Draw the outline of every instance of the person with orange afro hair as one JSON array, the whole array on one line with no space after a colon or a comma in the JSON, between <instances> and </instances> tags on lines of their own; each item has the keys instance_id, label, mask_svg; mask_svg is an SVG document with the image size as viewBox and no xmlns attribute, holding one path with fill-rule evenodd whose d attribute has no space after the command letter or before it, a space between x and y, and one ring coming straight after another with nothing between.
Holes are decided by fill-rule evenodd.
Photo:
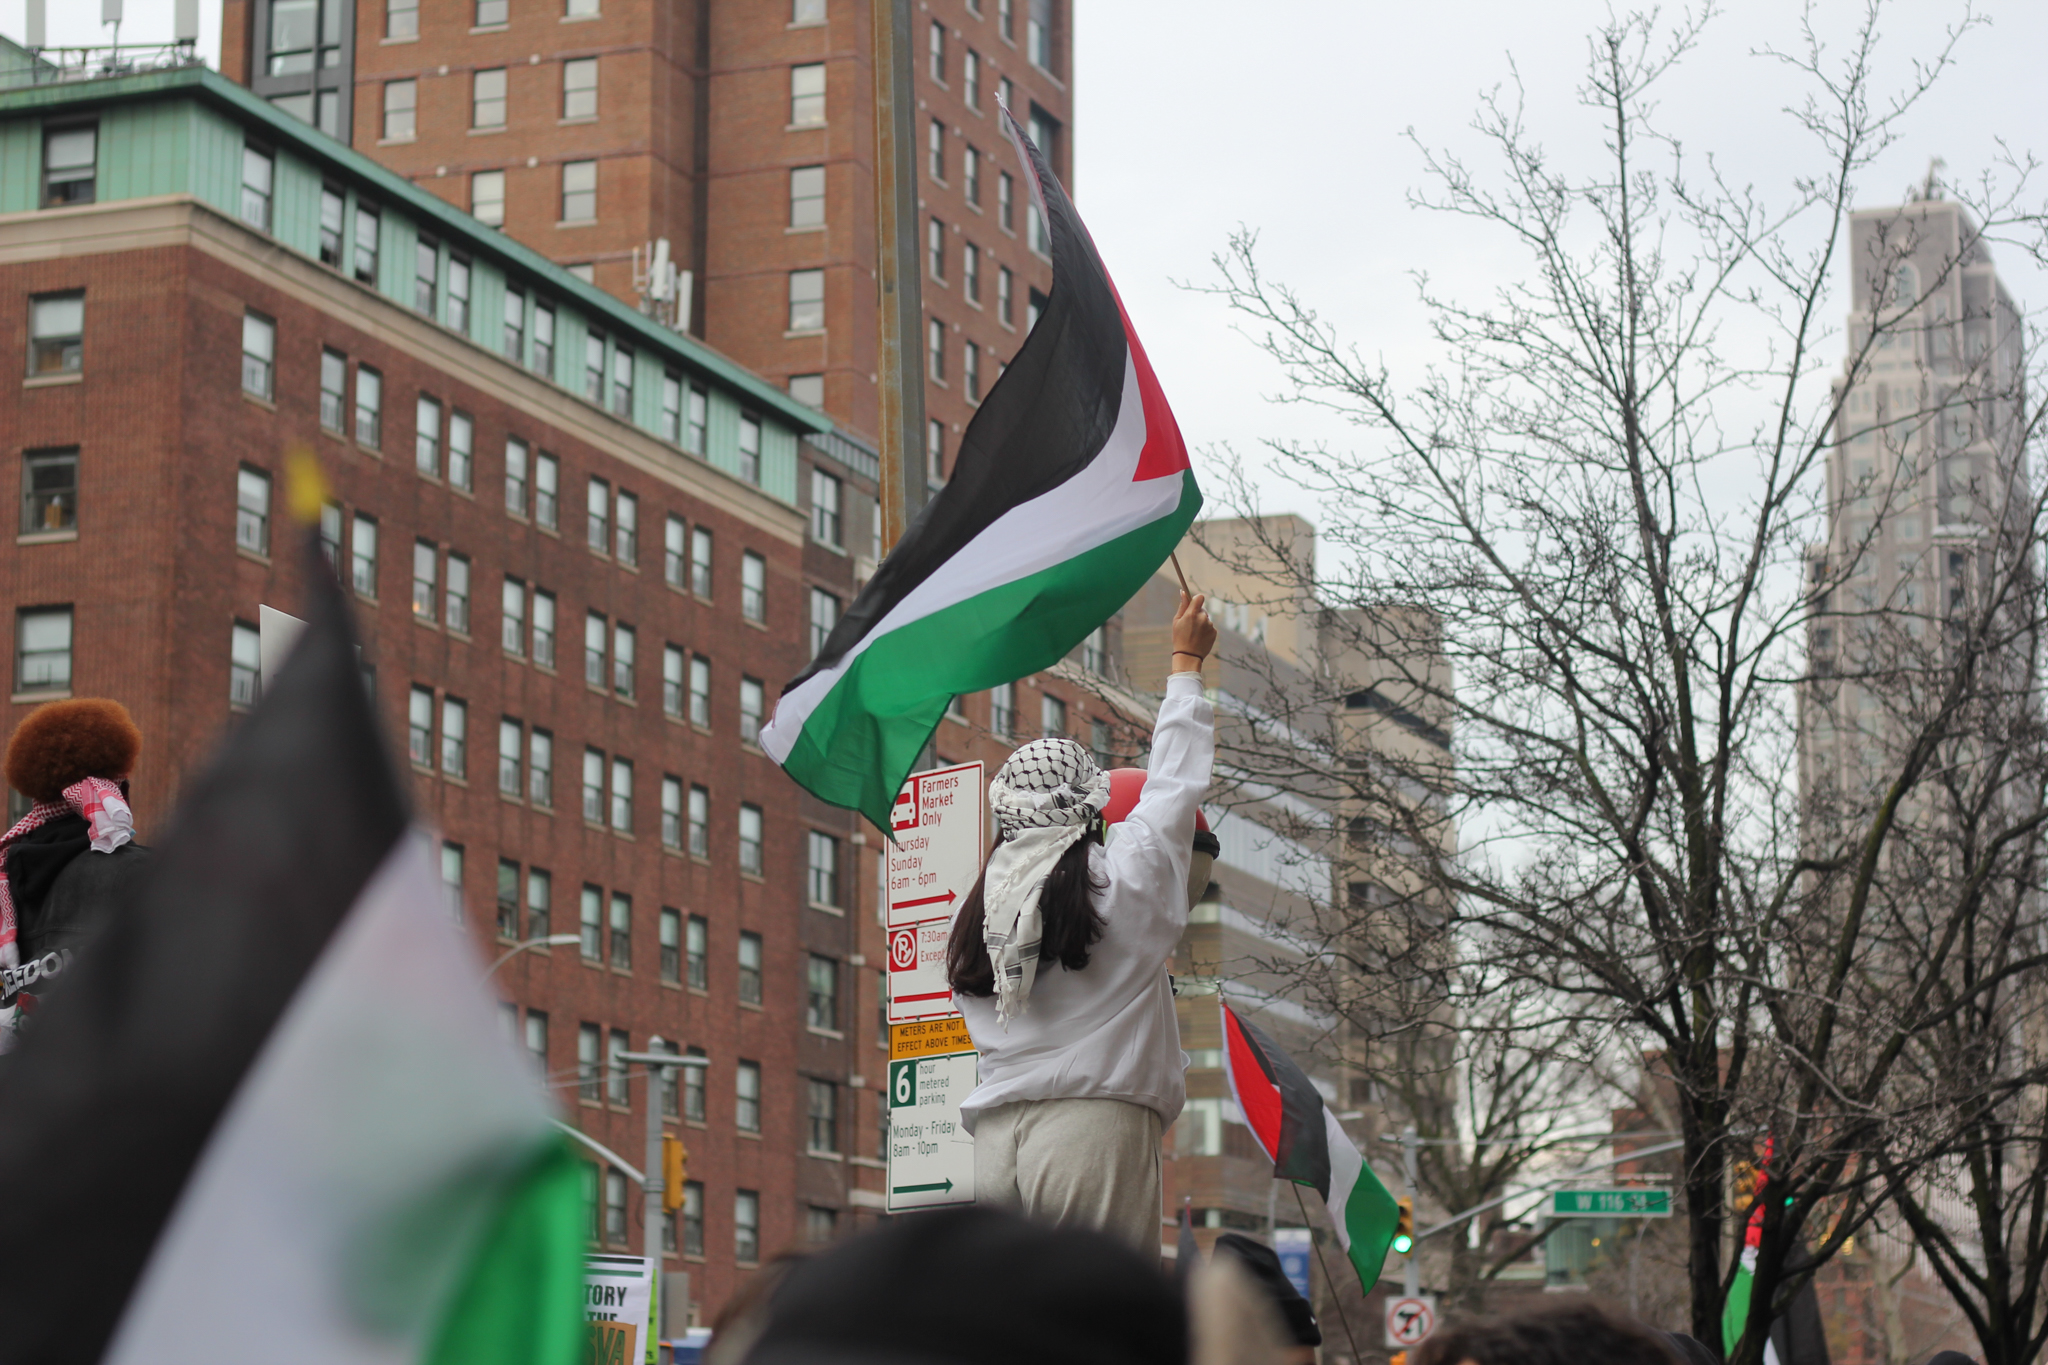
<instances>
[{"instance_id":1,"label":"person with orange afro hair","mask_svg":"<svg viewBox=\"0 0 2048 1365\"><path fill-rule=\"evenodd\" d=\"M141 735L125 707L109 699L78 699L48 703L34 711L17 727L6 748L3 768L9 785L35 803L26 815L0 836L0 1052L8 1049L24 1014L38 998L30 989L61 974L76 951L98 931L115 907L127 900L148 861L147 850L134 843L133 815L127 801L127 783L141 748Z\"/></svg>"}]
</instances>

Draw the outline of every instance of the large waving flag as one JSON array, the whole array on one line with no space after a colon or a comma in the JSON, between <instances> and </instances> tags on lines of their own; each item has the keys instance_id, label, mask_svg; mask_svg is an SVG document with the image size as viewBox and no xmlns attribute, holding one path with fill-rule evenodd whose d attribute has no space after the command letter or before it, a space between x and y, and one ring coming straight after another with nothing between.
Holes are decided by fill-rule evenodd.
<instances>
[{"instance_id":1,"label":"large waving flag","mask_svg":"<svg viewBox=\"0 0 2048 1365\"><path fill-rule=\"evenodd\" d=\"M1377 1284L1398 1223L1399 1207L1355 1146L1305 1074L1266 1034L1221 1003L1226 1071L1233 1095L1251 1130L1274 1163L1274 1176L1316 1189L1323 1199L1338 1237L1368 1293Z\"/></svg>"},{"instance_id":2,"label":"large waving flag","mask_svg":"<svg viewBox=\"0 0 2048 1365\"><path fill-rule=\"evenodd\" d=\"M837 625L812 664L787 686L760 743L795 780L827 802L860 810L886 832L891 804L952 696L999 685L1053 665L1126 603L1167 558L1202 505L1182 438L1141 345L1083 224L1040 153L1005 110L1003 117L1050 231L1054 281L1046 308L965 431L951 480L923 510Z\"/></svg>"},{"instance_id":3,"label":"large waving flag","mask_svg":"<svg viewBox=\"0 0 2048 1365\"><path fill-rule=\"evenodd\" d=\"M466 1361L571 1365L582 1337L582 1196L577 1164L553 1132L545 1097L502 1028L405 801L370 708L337 586L308 563L316 599L300 643L261 703L186 793L144 889L83 952L0 1067L0 1358L58 1364L174 1360L352 1365Z\"/></svg>"}]
</instances>

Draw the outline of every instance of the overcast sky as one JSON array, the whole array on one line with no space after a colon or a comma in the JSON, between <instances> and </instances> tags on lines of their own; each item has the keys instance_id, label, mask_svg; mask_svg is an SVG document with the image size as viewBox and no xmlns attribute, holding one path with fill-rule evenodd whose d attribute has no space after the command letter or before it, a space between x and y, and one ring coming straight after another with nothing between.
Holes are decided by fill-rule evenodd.
<instances>
[{"instance_id":1,"label":"overcast sky","mask_svg":"<svg viewBox=\"0 0 2048 1365\"><path fill-rule=\"evenodd\" d=\"M1499 235L1408 206L1408 193L1425 185L1419 154L1402 132L1467 153L1476 169L1491 169L1468 126L1479 94L1520 72L1531 128L1554 157L1584 167L1600 152L1599 119L1575 103L1589 35L1609 14L1608 0L1472 0L1432 5L1365 4L1358 0L1076 0L1075 194L1195 450L1228 442L1249 453L1268 435L1371 441L1375 436L1264 401L1279 383L1219 303L1175 287L1215 278L1210 261L1239 223L1258 230L1267 271L1297 287L1352 339L1410 375L1432 354L1410 272L1425 270L1444 291L1477 300L1528 265ZM1991 24L1964 38L1956 67L1906 124L1902 139L1857 187L1862 205L1894 204L1939 155L1953 180L1969 181L1992 163L2002 136L2016 152L2048 151L2039 66L2048 45L2048 5L1982 0ZM1797 6L1778 0L1731 0L1661 98L1660 124L1685 140L1689 158L1712 152L1731 177L1781 201L1794 176L1813 169L1811 150L1783 112L1798 86L1757 49L1796 43ZM1879 84L1890 89L1963 10L1947 0L1912 0L1887 11ZM96 0L50 0L50 42L101 41ZM2048 307L2048 277L2012 249L1993 252L2005 282L2025 309ZM126 40L168 39L172 0L127 0ZM1818 23L1839 42L1863 8L1852 0L1819 0ZM202 0L203 51L217 56L220 0ZM21 37L25 0L0 0L0 33ZM1280 485L1268 485L1269 509L1305 512Z\"/></svg>"}]
</instances>

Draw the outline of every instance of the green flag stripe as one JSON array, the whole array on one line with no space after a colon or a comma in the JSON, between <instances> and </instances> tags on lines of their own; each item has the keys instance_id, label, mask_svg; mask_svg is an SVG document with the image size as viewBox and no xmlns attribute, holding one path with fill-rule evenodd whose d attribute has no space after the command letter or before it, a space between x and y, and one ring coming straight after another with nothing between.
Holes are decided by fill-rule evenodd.
<instances>
[{"instance_id":1,"label":"green flag stripe","mask_svg":"<svg viewBox=\"0 0 2048 1365\"><path fill-rule=\"evenodd\" d=\"M562 1140L550 1139L523 1176L515 1182L450 1305L426 1365L575 1365L582 1349L584 1313L584 1231L588 1216L583 1199L580 1163Z\"/></svg>"},{"instance_id":2,"label":"green flag stripe","mask_svg":"<svg viewBox=\"0 0 2048 1365\"><path fill-rule=\"evenodd\" d=\"M1344 1204L1343 1218L1349 1239L1348 1253L1364 1287L1369 1291L1379 1280L1398 1224L1399 1204L1366 1163Z\"/></svg>"}]
</instances>

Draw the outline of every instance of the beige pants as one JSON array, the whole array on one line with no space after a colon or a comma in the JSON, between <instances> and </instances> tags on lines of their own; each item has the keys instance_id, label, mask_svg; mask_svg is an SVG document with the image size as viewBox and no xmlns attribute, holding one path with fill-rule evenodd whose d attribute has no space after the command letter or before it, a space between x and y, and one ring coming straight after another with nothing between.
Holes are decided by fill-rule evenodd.
<instances>
[{"instance_id":1,"label":"beige pants","mask_svg":"<svg viewBox=\"0 0 2048 1365\"><path fill-rule=\"evenodd\" d=\"M1074 1098L1013 1102L981 1114L973 1134L977 1202L1014 1207L1035 1218L1060 1225L1099 1229L1156 1258L1161 1245L1160 1117L1150 1108L1120 1100Z\"/></svg>"}]
</instances>

